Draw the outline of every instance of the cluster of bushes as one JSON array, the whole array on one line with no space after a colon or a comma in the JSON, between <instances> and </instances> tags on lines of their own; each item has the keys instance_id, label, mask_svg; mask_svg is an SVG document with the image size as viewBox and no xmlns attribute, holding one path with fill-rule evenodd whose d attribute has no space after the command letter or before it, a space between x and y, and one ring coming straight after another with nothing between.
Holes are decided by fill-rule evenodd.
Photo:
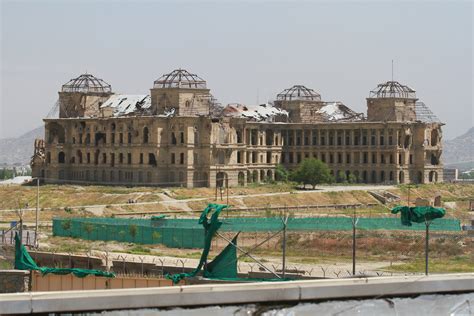
<instances>
[{"instance_id":1,"label":"cluster of bushes","mask_svg":"<svg viewBox=\"0 0 474 316\"><path fill-rule=\"evenodd\" d=\"M275 172L275 177L277 181L293 181L299 184L307 185L308 184L315 188L316 185L321 184L328 184L336 182L341 183L356 183L360 181L355 175L351 173L348 176L345 172L341 171L335 176L331 175L329 167L322 161L314 158L309 158L302 161L295 170L291 171L287 170L284 166L280 165L277 166Z\"/></svg>"}]
</instances>

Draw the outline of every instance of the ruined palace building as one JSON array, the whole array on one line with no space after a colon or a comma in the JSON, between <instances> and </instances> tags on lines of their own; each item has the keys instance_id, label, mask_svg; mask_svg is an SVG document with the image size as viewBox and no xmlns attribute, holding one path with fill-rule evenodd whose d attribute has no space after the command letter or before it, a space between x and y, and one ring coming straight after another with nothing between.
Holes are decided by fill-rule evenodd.
<instances>
[{"instance_id":1,"label":"ruined palace building","mask_svg":"<svg viewBox=\"0 0 474 316\"><path fill-rule=\"evenodd\" d=\"M205 80L183 69L178 69L155 80L149 95L114 94L110 84L89 74L84 74L63 84L57 104L57 114L45 118L45 138L36 140L32 160L33 176L42 178L46 183L82 183L200 187L240 186L276 180L275 169L280 164L289 169L294 169L304 159L314 157L326 163L337 181L344 181L349 178L360 183L418 183L441 182L443 178L441 155L442 122L417 97L414 89L395 81L380 83L367 97L367 115L355 112L341 102L325 102L315 90L299 85L283 90L271 103L253 106L238 104L220 105L212 96Z\"/></svg>"}]
</instances>

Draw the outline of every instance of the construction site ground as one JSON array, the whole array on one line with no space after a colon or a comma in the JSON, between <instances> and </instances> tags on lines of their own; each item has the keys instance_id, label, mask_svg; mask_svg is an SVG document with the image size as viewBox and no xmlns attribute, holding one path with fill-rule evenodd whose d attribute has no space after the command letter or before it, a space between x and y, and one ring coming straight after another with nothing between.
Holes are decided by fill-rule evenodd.
<instances>
[{"instance_id":1,"label":"construction site ground","mask_svg":"<svg viewBox=\"0 0 474 316\"><path fill-rule=\"evenodd\" d=\"M227 203L227 193L215 200L215 190L207 188L192 189L178 188L137 188L63 185L40 185L40 249L66 253L83 253L107 250L110 255L125 255L135 260L164 258L191 267L196 266L201 249L172 249L157 245L144 245L80 240L51 236L51 221L52 217L119 216L126 213L163 213L175 217L198 218L200 211L209 203ZM233 210L222 216L250 216L265 217L282 215L273 208L289 206L303 206L291 212L290 216L308 216L343 215L352 216L355 209L358 216L386 216L392 204L382 205L367 191L389 191L402 199L393 203L402 204L420 198L431 199L438 195L442 196L443 206L447 208L447 217L460 219L465 224L473 217L469 209L469 201L474 199L474 184L446 184L407 186L349 185L321 186L314 190L297 190L289 184L276 185L265 185L229 189L229 202ZM358 271L377 271L381 273L402 273L423 271L423 233L418 232L408 237L376 234L358 235ZM346 273L351 267L350 239L346 233L322 234L289 233L287 266L305 270L315 276L327 273ZM461 238L439 237L440 242L433 241L433 271L446 272L473 271L472 263L474 259L472 237L462 235ZM18 206L28 204L22 214L27 227L34 227L35 213L36 186L11 185L0 188L0 222L6 229L10 222L18 220ZM279 236L254 252L260 259L277 268L281 261L281 237ZM269 236L263 234L243 236L239 241L247 250ZM306 205L361 205L359 208L329 208L315 209L302 207ZM251 260L242 258L239 269L258 269L257 265L251 268ZM415 249L407 249L403 244L404 238L411 238ZM215 255L226 243L222 243L212 248L211 255ZM269 208L255 211L255 207ZM364 207L368 203L376 206Z\"/></svg>"}]
</instances>

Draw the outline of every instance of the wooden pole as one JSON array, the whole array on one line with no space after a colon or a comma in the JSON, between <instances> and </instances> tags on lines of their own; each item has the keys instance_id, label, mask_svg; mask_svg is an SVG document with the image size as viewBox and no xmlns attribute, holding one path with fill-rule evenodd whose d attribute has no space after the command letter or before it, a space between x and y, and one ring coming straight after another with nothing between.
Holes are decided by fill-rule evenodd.
<instances>
[{"instance_id":1,"label":"wooden pole","mask_svg":"<svg viewBox=\"0 0 474 316\"><path fill-rule=\"evenodd\" d=\"M40 180L38 176L36 179L37 186L36 203L35 222L35 230L34 243L34 247L37 247L37 239L38 231L39 213L39 182Z\"/></svg>"},{"instance_id":2,"label":"wooden pole","mask_svg":"<svg viewBox=\"0 0 474 316\"><path fill-rule=\"evenodd\" d=\"M282 218L283 224L283 232L282 251L282 277L285 278L286 264L286 234L288 217L287 214L283 220Z\"/></svg>"},{"instance_id":3,"label":"wooden pole","mask_svg":"<svg viewBox=\"0 0 474 316\"><path fill-rule=\"evenodd\" d=\"M425 234L425 275L428 275L429 271L429 227L431 223L430 221L425 220L426 229Z\"/></svg>"}]
</instances>

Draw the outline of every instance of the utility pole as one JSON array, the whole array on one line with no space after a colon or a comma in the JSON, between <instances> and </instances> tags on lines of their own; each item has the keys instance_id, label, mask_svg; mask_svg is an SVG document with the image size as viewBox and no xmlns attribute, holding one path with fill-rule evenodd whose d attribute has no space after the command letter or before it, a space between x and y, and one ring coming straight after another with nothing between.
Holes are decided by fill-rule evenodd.
<instances>
[{"instance_id":1,"label":"utility pole","mask_svg":"<svg viewBox=\"0 0 474 316\"><path fill-rule=\"evenodd\" d=\"M356 274L356 227L358 220L356 217L356 212L354 208L354 211L352 221L352 275L355 276Z\"/></svg>"},{"instance_id":2,"label":"utility pole","mask_svg":"<svg viewBox=\"0 0 474 316\"><path fill-rule=\"evenodd\" d=\"M38 230L39 212L39 182L40 180L38 176L36 179L37 188L36 203L35 223L35 230L34 243L34 247L37 247L37 240Z\"/></svg>"},{"instance_id":3,"label":"utility pole","mask_svg":"<svg viewBox=\"0 0 474 316\"><path fill-rule=\"evenodd\" d=\"M226 187L227 199L226 204L229 205L229 181L227 176L226 179ZM228 213L228 210L227 211Z\"/></svg>"},{"instance_id":4,"label":"utility pole","mask_svg":"<svg viewBox=\"0 0 474 316\"><path fill-rule=\"evenodd\" d=\"M429 271L429 227L431 223L431 221L425 219L426 230L425 233L425 275L428 275Z\"/></svg>"},{"instance_id":5,"label":"utility pole","mask_svg":"<svg viewBox=\"0 0 474 316\"><path fill-rule=\"evenodd\" d=\"M287 227L288 215L286 215L286 213L284 218L282 218L283 226L283 231L282 250L282 278L285 278L286 270L286 231Z\"/></svg>"}]
</instances>

